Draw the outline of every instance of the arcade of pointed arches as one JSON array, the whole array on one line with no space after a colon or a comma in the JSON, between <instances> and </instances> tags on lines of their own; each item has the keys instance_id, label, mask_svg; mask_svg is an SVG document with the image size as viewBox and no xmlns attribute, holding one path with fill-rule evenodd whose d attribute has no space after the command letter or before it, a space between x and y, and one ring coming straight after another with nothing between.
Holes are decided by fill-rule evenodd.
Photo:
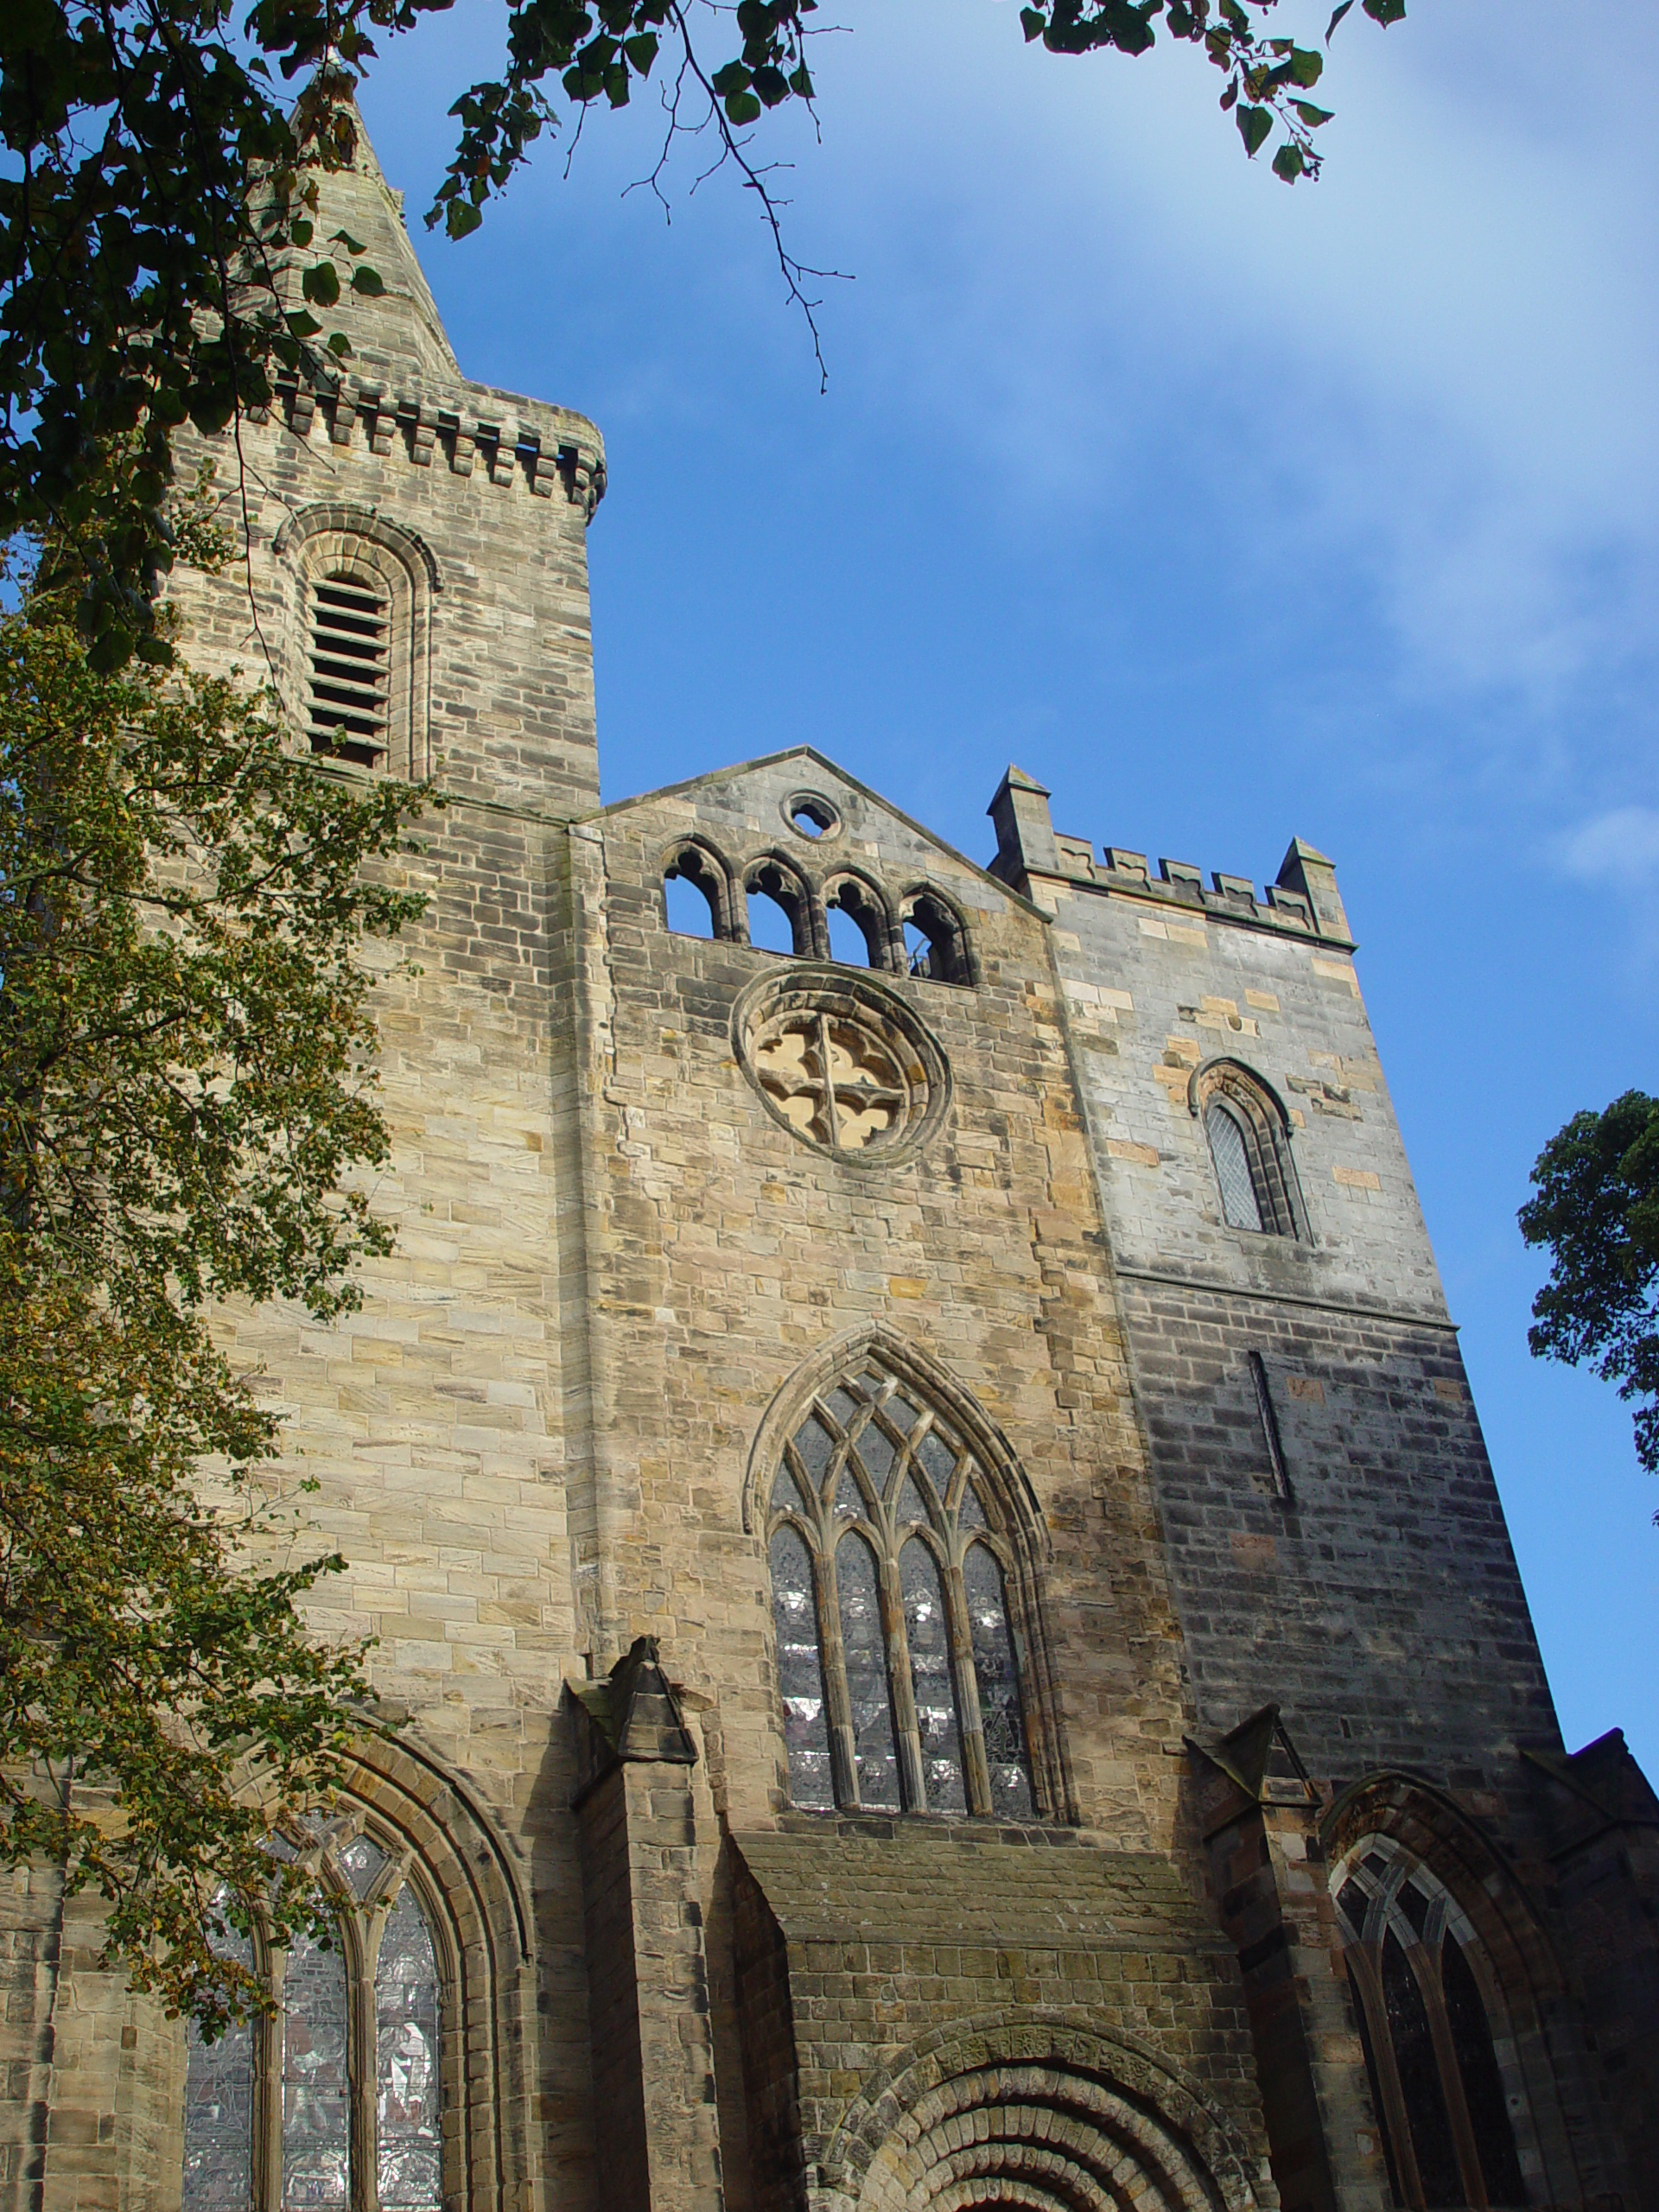
<instances>
[{"instance_id":1,"label":"arcade of pointed arches","mask_svg":"<svg viewBox=\"0 0 1659 2212\"><path fill-rule=\"evenodd\" d=\"M785 951L791 957L817 960L846 959L832 939L831 916L847 917L854 964L923 981L971 987L977 980L974 950L965 921L953 901L934 884L912 882L895 898L867 871L848 863L832 864L821 876L807 869L794 855L771 848L735 864L703 833L678 838L663 855L661 871L668 926L678 932ZM776 920L780 943L770 948L761 943L763 915ZM697 895L676 912L677 889L683 884Z\"/></svg>"}]
</instances>

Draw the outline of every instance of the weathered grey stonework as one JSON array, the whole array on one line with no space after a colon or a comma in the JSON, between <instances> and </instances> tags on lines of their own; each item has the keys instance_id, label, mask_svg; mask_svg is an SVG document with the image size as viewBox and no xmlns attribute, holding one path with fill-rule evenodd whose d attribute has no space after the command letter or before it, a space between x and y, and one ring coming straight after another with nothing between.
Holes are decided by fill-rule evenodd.
<instances>
[{"instance_id":1,"label":"weathered grey stonework","mask_svg":"<svg viewBox=\"0 0 1659 2212\"><path fill-rule=\"evenodd\" d=\"M298 729L316 720L320 588L342 579L364 596L384 662L362 759L320 760L319 773L428 775L445 797L404 867L429 904L378 996L391 1161L373 1192L398 1241L337 1328L277 1306L224 1317L225 1341L288 1418L282 1480L314 1476L315 1529L350 1564L317 1598L320 1633L369 1636L391 1736L365 1745L334 1830L306 1842L333 1868L364 1837L384 1885L347 1903L341 2212L378 2212L377 2131L437 2111L442 2212L848 2212L987 2206L1359 2212L1449 2199L1579 2207L1659 2205L1655 1800L1617 1742L1566 1756L1363 1002L1333 868L1298 843L1269 895L1054 834L1043 789L1014 770L993 802L998 853L982 870L820 755L800 749L601 808L583 545L605 475L591 424L462 378L367 145L325 213L364 241L389 296L350 308L356 353L336 384L289 389L270 417L208 448L251 573L179 582L192 658L270 677ZM262 2029L251 2062L249 2187L232 2206L189 2194L186 2038L99 1968L97 1913L34 1869L3 1900L0 2200L31 2212L277 2212L284 2204L284 2023ZM366 1966L399 1884L429 1936L439 1990L436 2050L396 2060ZM1408 1972L1427 2007L1415 2054L1372 2056L1386 1974ZM784 908L793 957L750 941L752 899ZM668 927L670 886L706 902L705 934ZM834 911L856 926L867 959L831 959Z\"/></svg>"}]
</instances>

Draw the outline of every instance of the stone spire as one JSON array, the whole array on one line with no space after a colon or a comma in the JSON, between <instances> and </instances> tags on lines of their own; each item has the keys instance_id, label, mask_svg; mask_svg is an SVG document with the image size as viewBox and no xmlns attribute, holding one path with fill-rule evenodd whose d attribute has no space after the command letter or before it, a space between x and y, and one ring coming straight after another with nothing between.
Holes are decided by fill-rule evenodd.
<instances>
[{"instance_id":1,"label":"stone spire","mask_svg":"<svg viewBox=\"0 0 1659 2212\"><path fill-rule=\"evenodd\" d=\"M347 367L357 375L382 377L397 386L417 381L449 385L462 376L405 226L403 194L387 184L355 100L348 96L343 104L356 130L356 148L352 162L342 170L318 173L319 200L312 257L342 230L365 248L360 257L339 250L343 295L334 308L311 308L327 332L343 329L353 349ZM363 265L376 270L385 286L384 295L370 297L349 289L350 270ZM290 272L288 281L299 306L298 273Z\"/></svg>"}]
</instances>

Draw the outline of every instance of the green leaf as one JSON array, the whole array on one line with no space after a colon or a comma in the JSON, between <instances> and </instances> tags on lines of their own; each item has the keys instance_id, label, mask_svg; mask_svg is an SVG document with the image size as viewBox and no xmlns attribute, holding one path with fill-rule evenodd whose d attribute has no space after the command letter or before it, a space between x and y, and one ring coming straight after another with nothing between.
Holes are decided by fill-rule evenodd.
<instances>
[{"instance_id":1,"label":"green leaf","mask_svg":"<svg viewBox=\"0 0 1659 2212\"><path fill-rule=\"evenodd\" d=\"M1252 159L1271 131L1273 122L1271 111L1261 106L1243 105L1237 109L1236 119L1248 154Z\"/></svg>"},{"instance_id":2,"label":"green leaf","mask_svg":"<svg viewBox=\"0 0 1659 2212\"><path fill-rule=\"evenodd\" d=\"M624 41L623 50L630 65L641 76L648 76L658 52L659 41L655 33L645 32L635 35Z\"/></svg>"},{"instance_id":3,"label":"green leaf","mask_svg":"<svg viewBox=\"0 0 1659 2212\"><path fill-rule=\"evenodd\" d=\"M1311 103L1297 100L1292 103L1296 114L1303 124L1310 129L1315 129L1332 119L1333 111L1323 110Z\"/></svg>"},{"instance_id":4,"label":"green leaf","mask_svg":"<svg viewBox=\"0 0 1659 2212\"><path fill-rule=\"evenodd\" d=\"M384 296L385 288L383 279L372 267L365 264L356 269L352 275L352 288L354 292L368 297L378 297Z\"/></svg>"},{"instance_id":5,"label":"green leaf","mask_svg":"<svg viewBox=\"0 0 1659 2212\"><path fill-rule=\"evenodd\" d=\"M330 243L343 245L348 252L353 256L359 255L365 251L365 243L352 237L350 233L342 229L332 234Z\"/></svg>"},{"instance_id":6,"label":"green leaf","mask_svg":"<svg viewBox=\"0 0 1659 2212\"><path fill-rule=\"evenodd\" d=\"M309 340L320 334L322 327L308 312L302 309L287 315L284 319L288 330L294 338L302 340Z\"/></svg>"},{"instance_id":7,"label":"green leaf","mask_svg":"<svg viewBox=\"0 0 1659 2212\"><path fill-rule=\"evenodd\" d=\"M333 306L339 301L340 290L339 276L332 262L324 261L315 264L304 271L302 281L302 294L307 299L324 306Z\"/></svg>"},{"instance_id":8,"label":"green leaf","mask_svg":"<svg viewBox=\"0 0 1659 2212\"><path fill-rule=\"evenodd\" d=\"M1319 81L1324 67L1324 59L1315 49L1293 48L1291 60L1292 80L1305 89L1310 89Z\"/></svg>"},{"instance_id":9,"label":"green leaf","mask_svg":"<svg viewBox=\"0 0 1659 2212\"><path fill-rule=\"evenodd\" d=\"M715 95L723 100L731 95L747 90L751 81L751 73L740 60L731 60L715 73L710 81Z\"/></svg>"},{"instance_id":10,"label":"green leaf","mask_svg":"<svg viewBox=\"0 0 1659 2212\"><path fill-rule=\"evenodd\" d=\"M483 219L481 209L465 200L458 198L448 201L444 218L447 234L453 239L460 239L477 230L481 225Z\"/></svg>"},{"instance_id":11,"label":"green leaf","mask_svg":"<svg viewBox=\"0 0 1659 2212\"><path fill-rule=\"evenodd\" d=\"M314 225L308 218L296 218L289 226L289 236L294 244L302 248L310 245L314 233Z\"/></svg>"},{"instance_id":12,"label":"green leaf","mask_svg":"<svg viewBox=\"0 0 1659 2212\"><path fill-rule=\"evenodd\" d=\"M349 341L343 333L334 333L327 340L327 351L337 359L343 359L350 356L352 350Z\"/></svg>"},{"instance_id":13,"label":"green leaf","mask_svg":"<svg viewBox=\"0 0 1659 2212\"><path fill-rule=\"evenodd\" d=\"M1407 12L1406 0L1363 0L1363 11L1384 28L1395 22L1403 19Z\"/></svg>"},{"instance_id":14,"label":"green leaf","mask_svg":"<svg viewBox=\"0 0 1659 2212\"><path fill-rule=\"evenodd\" d=\"M734 125L742 127L758 119L763 111L760 101L750 92L738 92L727 98L723 105L728 119Z\"/></svg>"},{"instance_id":15,"label":"green leaf","mask_svg":"<svg viewBox=\"0 0 1659 2212\"><path fill-rule=\"evenodd\" d=\"M1338 27L1354 4L1354 0L1341 0L1341 4L1337 7L1330 20L1325 35L1327 44Z\"/></svg>"},{"instance_id":16,"label":"green leaf","mask_svg":"<svg viewBox=\"0 0 1659 2212\"><path fill-rule=\"evenodd\" d=\"M1294 182L1304 171L1306 161L1302 148L1293 140L1286 140L1276 151L1272 164L1274 173L1286 182Z\"/></svg>"},{"instance_id":17,"label":"green leaf","mask_svg":"<svg viewBox=\"0 0 1659 2212\"><path fill-rule=\"evenodd\" d=\"M1020 18L1027 41L1030 42L1042 36L1046 29L1046 20L1044 15L1036 10L1027 6L1020 10Z\"/></svg>"}]
</instances>

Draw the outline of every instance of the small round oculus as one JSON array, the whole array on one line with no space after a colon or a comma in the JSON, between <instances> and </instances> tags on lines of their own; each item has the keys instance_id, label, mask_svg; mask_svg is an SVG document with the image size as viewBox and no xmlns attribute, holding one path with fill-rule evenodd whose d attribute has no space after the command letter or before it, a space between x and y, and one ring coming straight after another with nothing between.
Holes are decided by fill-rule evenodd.
<instances>
[{"instance_id":1,"label":"small round oculus","mask_svg":"<svg viewBox=\"0 0 1659 2212\"><path fill-rule=\"evenodd\" d=\"M944 1055L930 1033L896 993L872 979L849 976L845 969L824 963L797 964L787 979L763 979L741 995L734 1015L734 1043L746 1072L772 1115L801 1141L852 1166L887 1166L912 1155L937 1128L950 1103L950 1076Z\"/></svg>"},{"instance_id":2,"label":"small round oculus","mask_svg":"<svg viewBox=\"0 0 1659 2212\"><path fill-rule=\"evenodd\" d=\"M783 801L780 810L785 823L797 836L811 842L828 842L839 836L842 824L842 814L834 803L821 792L804 789L795 791Z\"/></svg>"}]
</instances>

